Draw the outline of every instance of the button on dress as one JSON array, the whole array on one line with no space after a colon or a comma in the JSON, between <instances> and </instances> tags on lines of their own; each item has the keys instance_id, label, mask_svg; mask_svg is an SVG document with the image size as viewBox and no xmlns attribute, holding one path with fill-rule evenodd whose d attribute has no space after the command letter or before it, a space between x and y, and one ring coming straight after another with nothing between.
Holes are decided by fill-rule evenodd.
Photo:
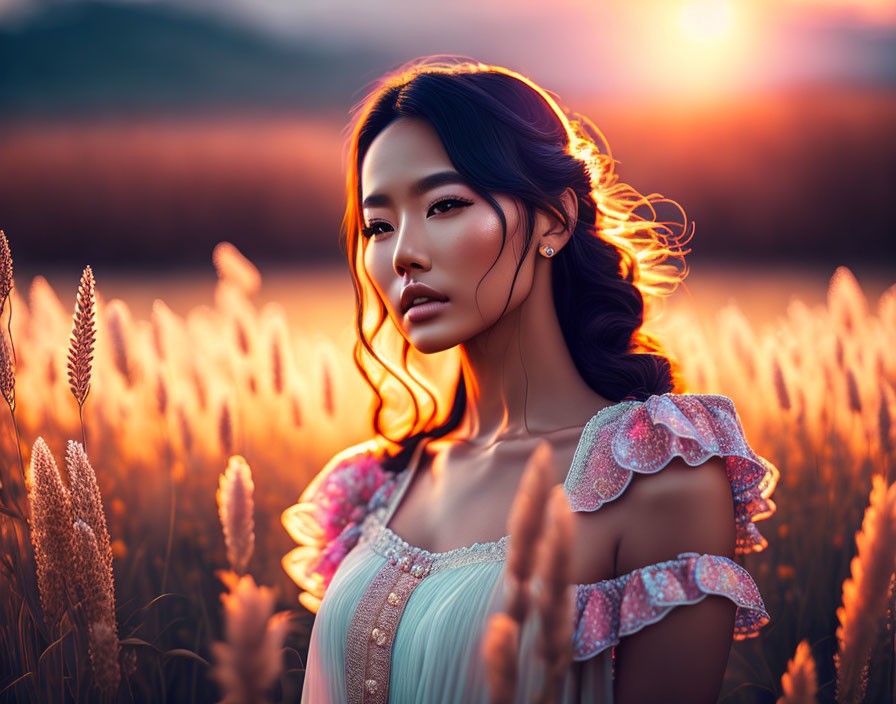
<instances>
[{"instance_id":1,"label":"button on dress","mask_svg":"<svg viewBox=\"0 0 896 704\"><path fill-rule=\"evenodd\" d=\"M310 640L302 698L302 704L371 703L487 704L489 695L482 645L488 617L505 609L505 564L511 536L436 554L410 545L387 526L409 484L426 442L419 443L407 467L397 473L381 468L382 454L372 442L354 446L334 457L283 515L282 523L299 545L282 559L284 568L302 590L299 601L316 614ZM623 494L634 472L654 474L676 457L695 467L714 456L723 457L732 489L738 554L762 550L767 544L753 523L776 510L770 497L778 478L778 469L750 449L732 401L725 396L667 393L639 401L624 401L602 409L586 423L563 486L572 511L594 511ZM744 567L724 556L686 552L596 584L576 584L576 610L572 661L564 681L561 702L612 702L612 649L621 639L657 622L674 608L696 603L712 594L724 596L737 604L734 639L754 636L770 620L756 584ZM539 691L544 675L534 649L540 622L533 615L521 633L516 702L530 702Z\"/></svg>"}]
</instances>

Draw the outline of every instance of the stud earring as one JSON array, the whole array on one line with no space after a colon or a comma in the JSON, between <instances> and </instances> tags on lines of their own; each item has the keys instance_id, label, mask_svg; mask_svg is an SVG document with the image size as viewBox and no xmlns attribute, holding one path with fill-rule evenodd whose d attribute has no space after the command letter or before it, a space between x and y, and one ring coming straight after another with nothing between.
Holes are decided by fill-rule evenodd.
<instances>
[{"instance_id":1,"label":"stud earring","mask_svg":"<svg viewBox=\"0 0 896 704\"><path fill-rule=\"evenodd\" d=\"M550 258L554 253L554 249L548 245L543 245L540 249L541 252L545 257Z\"/></svg>"}]
</instances>

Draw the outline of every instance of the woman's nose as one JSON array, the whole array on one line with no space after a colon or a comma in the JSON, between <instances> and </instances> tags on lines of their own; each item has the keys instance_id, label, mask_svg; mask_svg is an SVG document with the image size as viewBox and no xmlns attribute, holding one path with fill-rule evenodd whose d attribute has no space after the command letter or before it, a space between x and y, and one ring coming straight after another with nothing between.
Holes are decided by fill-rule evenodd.
<instances>
[{"instance_id":1,"label":"woman's nose","mask_svg":"<svg viewBox=\"0 0 896 704\"><path fill-rule=\"evenodd\" d=\"M431 259L424 229L421 225L406 222L402 224L397 233L395 249L393 255L393 268L400 277L414 270L428 270L431 266Z\"/></svg>"}]
</instances>

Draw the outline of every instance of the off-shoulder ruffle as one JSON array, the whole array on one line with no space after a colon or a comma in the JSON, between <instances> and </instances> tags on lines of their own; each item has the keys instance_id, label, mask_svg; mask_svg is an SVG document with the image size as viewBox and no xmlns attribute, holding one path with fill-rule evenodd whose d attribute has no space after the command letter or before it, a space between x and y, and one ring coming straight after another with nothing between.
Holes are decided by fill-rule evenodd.
<instances>
[{"instance_id":1,"label":"off-shoulder ruffle","mask_svg":"<svg viewBox=\"0 0 896 704\"><path fill-rule=\"evenodd\" d=\"M696 603L713 594L727 597L737 605L734 638L739 640L757 635L759 629L770 620L756 584L748 572L731 559L721 556L684 552L675 559L644 567L614 579L586 585L577 585L577 612L573 646L573 660L585 660L618 643L620 639L659 621L676 606Z\"/></svg>"},{"instance_id":2,"label":"off-shoulder ruffle","mask_svg":"<svg viewBox=\"0 0 896 704\"><path fill-rule=\"evenodd\" d=\"M282 557L282 564L286 572L304 592L298 597L301 603L315 613L339 565L345 556L357 543L361 534L361 524L368 513L386 504L395 488L394 475L382 469L378 453L369 447L359 452L338 454L312 481L303 492L298 502L284 511L281 516L281 522L291 537L300 545Z\"/></svg>"},{"instance_id":3,"label":"off-shoulder ruffle","mask_svg":"<svg viewBox=\"0 0 896 704\"><path fill-rule=\"evenodd\" d=\"M765 549L767 542L755 527L754 522L771 516L776 507L770 497L779 477L778 468L754 452L746 441L740 420L730 398L721 395L668 393L649 397L646 401L624 402L604 409L611 417L602 423L601 412L591 420L597 427L593 438L576 457L564 487L572 511L594 511L604 504L619 497L630 483L633 473L657 473L678 455L690 466L700 465L713 456L721 456L724 460L734 499L737 552L748 553Z\"/></svg>"}]
</instances>

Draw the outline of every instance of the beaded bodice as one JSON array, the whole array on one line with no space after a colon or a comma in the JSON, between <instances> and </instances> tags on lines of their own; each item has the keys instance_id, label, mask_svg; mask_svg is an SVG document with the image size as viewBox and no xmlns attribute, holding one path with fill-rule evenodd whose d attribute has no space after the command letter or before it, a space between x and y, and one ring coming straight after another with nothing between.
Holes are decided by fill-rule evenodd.
<instances>
[{"instance_id":1,"label":"beaded bodice","mask_svg":"<svg viewBox=\"0 0 896 704\"><path fill-rule=\"evenodd\" d=\"M409 544L386 525L386 510L370 514L362 528L362 540L369 541L373 550L403 568L407 566L412 573L424 575L479 562L499 562L505 560L511 536L504 536L500 540L482 543L478 542L444 552L431 552Z\"/></svg>"},{"instance_id":2,"label":"beaded bodice","mask_svg":"<svg viewBox=\"0 0 896 704\"><path fill-rule=\"evenodd\" d=\"M407 490L418 465L424 448L419 446L410 465L390 480L395 484L386 493L390 498L370 511L361 527L361 539L370 543L373 551L389 559L391 563L408 570L413 574L422 576L465 565L480 562L498 562L506 558L510 536L505 536L496 541L480 542L443 552L432 552L410 544L388 527L391 517Z\"/></svg>"},{"instance_id":3,"label":"beaded bodice","mask_svg":"<svg viewBox=\"0 0 896 704\"><path fill-rule=\"evenodd\" d=\"M346 555L357 547L374 574L354 599L344 641L344 691L347 702L388 702L396 633L413 640L421 622L398 631L407 606L420 584L427 584L427 596L414 601L413 619L421 618L434 598L433 609L439 609L440 591L468 579L498 579L504 570L486 563L505 563L512 536L442 552L431 552L408 543L388 527L389 520L408 487L425 443L420 444L407 468L399 473L384 472L371 449L346 454L326 467L282 519L285 526L301 545L282 560L287 571L304 591L299 600L315 612ZM749 448L731 401L723 396L662 394L644 402L626 401L602 409L586 424L563 488L573 511L593 511L624 493L633 472L651 473L661 470L676 455L694 467L714 455L724 457L735 505L737 552L760 551L766 544L753 522L772 514L775 507L770 498L778 477L776 468ZM689 552L596 584L576 585L577 607L572 659L582 662L618 643L620 639L662 619L673 607L696 603L711 594L725 596L738 604L734 639L754 636L769 619L756 585L745 569L727 557ZM424 657L425 635L422 641L401 649L409 657ZM431 583L433 576L456 568L458 572ZM479 588L496 598L500 594L481 581ZM461 651L476 653L479 642L469 642ZM451 618L473 617L467 603L463 614ZM472 567L473 572L458 570L475 564L488 572Z\"/></svg>"}]
</instances>

